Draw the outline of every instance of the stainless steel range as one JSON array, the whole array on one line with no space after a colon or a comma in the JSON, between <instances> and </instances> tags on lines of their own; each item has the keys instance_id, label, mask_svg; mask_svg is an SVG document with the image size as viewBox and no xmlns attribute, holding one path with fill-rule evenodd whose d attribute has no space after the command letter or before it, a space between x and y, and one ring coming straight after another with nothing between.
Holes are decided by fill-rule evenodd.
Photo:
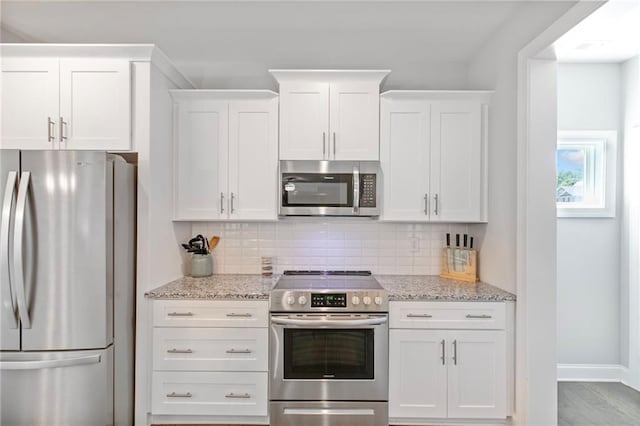
<instances>
[{"instance_id":1,"label":"stainless steel range","mask_svg":"<svg viewBox=\"0 0 640 426\"><path fill-rule=\"evenodd\" d=\"M271 291L270 304L271 317L270 340L270 372L271 426L313 426L317 425L346 426L380 426L388 424L388 301L386 292L368 271L286 271Z\"/></svg>"}]
</instances>

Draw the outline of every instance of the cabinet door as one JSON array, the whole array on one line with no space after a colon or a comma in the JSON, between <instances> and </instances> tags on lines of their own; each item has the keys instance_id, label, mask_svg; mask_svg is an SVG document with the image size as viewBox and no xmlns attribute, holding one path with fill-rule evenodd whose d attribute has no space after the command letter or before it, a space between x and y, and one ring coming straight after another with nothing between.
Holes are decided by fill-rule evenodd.
<instances>
[{"instance_id":1,"label":"cabinet door","mask_svg":"<svg viewBox=\"0 0 640 426\"><path fill-rule=\"evenodd\" d=\"M379 84L373 84L346 82L348 83L332 83L330 87L330 131L329 158L336 160L353 160L360 161L369 160L374 161L379 160Z\"/></svg>"},{"instance_id":2,"label":"cabinet door","mask_svg":"<svg viewBox=\"0 0 640 426\"><path fill-rule=\"evenodd\" d=\"M311 83L305 82L303 83L281 83L280 88L280 160L318 160L329 159L329 83Z\"/></svg>"},{"instance_id":3,"label":"cabinet door","mask_svg":"<svg viewBox=\"0 0 640 426\"><path fill-rule=\"evenodd\" d=\"M431 162L430 185L431 209L430 220L435 221L450 221L473 222L483 221L483 172L483 128L481 118L481 103L470 101L440 101L432 103L431 118Z\"/></svg>"},{"instance_id":4,"label":"cabinet door","mask_svg":"<svg viewBox=\"0 0 640 426\"><path fill-rule=\"evenodd\" d=\"M381 220L389 220L426 221L428 217L427 203L428 199L429 164L430 112L430 106L428 102L420 101L394 100L382 98L381 103L381 142L380 149L384 188L383 189L383 208Z\"/></svg>"},{"instance_id":5,"label":"cabinet door","mask_svg":"<svg viewBox=\"0 0 640 426\"><path fill-rule=\"evenodd\" d=\"M450 355L448 385L448 416L452 418L506 418L506 388L507 384L506 365L506 347L504 331L455 331L448 334L448 341Z\"/></svg>"},{"instance_id":6,"label":"cabinet door","mask_svg":"<svg viewBox=\"0 0 640 426\"><path fill-rule=\"evenodd\" d=\"M446 347L445 340L446 332L425 330L403 330L395 329L390 331L389 378L390 382L389 405L389 416L394 419L409 418L443 418L447 416L447 368L445 351Z\"/></svg>"},{"instance_id":7,"label":"cabinet door","mask_svg":"<svg viewBox=\"0 0 640 426\"><path fill-rule=\"evenodd\" d=\"M277 209L278 133L278 102L276 98L267 100L241 101L234 101L230 103L229 112L229 192L230 202L229 217L233 219L272 220L277 219Z\"/></svg>"},{"instance_id":8,"label":"cabinet door","mask_svg":"<svg viewBox=\"0 0 640 426\"><path fill-rule=\"evenodd\" d=\"M58 59L5 58L2 62L2 78L0 84L1 112L1 128L0 149L48 149L57 148L58 137L53 137L57 132L58 115L59 65Z\"/></svg>"},{"instance_id":9,"label":"cabinet door","mask_svg":"<svg viewBox=\"0 0 640 426\"><path fill-rule=\"evenodd\" d=\"M228 206L227 185L228 143L228 103L224 101L184 101L174 105L175 126L174 131L174 219L179 220L213 220L227 217Z\"/></svg>"},{"instance_id":10,"label":"cabinet door","mask_svg":"<svg viewBox=\"0 0 640 426\"><path fill-rule=\"evenodd\" d=\"M77 149L123 151L131 150L131 103L130 64L128 60L114 59L60 59L60 115L62 122L58 129L57 135L62 149Z\"/></svg>"}]
</instances>

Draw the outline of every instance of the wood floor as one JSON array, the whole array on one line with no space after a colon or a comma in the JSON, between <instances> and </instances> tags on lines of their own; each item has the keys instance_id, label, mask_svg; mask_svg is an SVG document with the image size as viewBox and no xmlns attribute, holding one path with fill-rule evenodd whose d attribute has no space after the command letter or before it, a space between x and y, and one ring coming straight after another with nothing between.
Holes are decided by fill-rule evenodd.
<instances>
[{"instance_id":1,"label":"wood floor","mask_svg":"<svg viewBox=\"0 0 640 426\"><path fill-rule=\"evenodd\" d=\"M567 382L560 382L558 386L558 426L588 426L593 425L622 426L640 426L640 393L620 383Z\"/></svg>"}]
</instances>

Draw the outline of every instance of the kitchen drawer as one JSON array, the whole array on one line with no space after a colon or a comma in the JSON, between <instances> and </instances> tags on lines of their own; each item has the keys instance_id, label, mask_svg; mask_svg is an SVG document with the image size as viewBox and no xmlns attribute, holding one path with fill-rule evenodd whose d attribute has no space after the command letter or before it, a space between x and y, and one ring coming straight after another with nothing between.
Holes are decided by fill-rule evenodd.
<instances>
[{"instance_id":1,"label":"kitchen drawer","mask_svg":"<svg viewBox=\"0 0 640 426\"><path fill-rule=\"evenodd\" d=\"M154 318L153 323L155 327L268 327L268 301L212 301L190 300L156 300L154 304Z\"/></svg>"},{"instance_id":2,"label":"kitchen drawer","mask_svg":"<svg viewBox=\"0 0 640 426\"><path fill-rule=\"evenodd\" d=\"M243 372L154 372L152 378L152 414L237 416L266 416L268 403L267 389L268 373Z\"/></svg>"},{"instance_id":3,"label":"kitchen drawer","mask_svg":"<svg viewBox=\"0 0 640 426\"><path fill-rule=\"evenodd\" d=\"M248 371L267 371L268 365L268 328L244 328L240 329L230 328L154 328L153 333L153 370Z\"/></svg>"},{"instance_id":4,"label":"kitchen drawer","mask_svg":"<svg viewBox=\"0 0 640 426\"><path fill-rule=\"evenodd\" d=\"M505 328L505 303L500 302L390 302L390 328L411 329L490 329L499 330Z\"/></svg>"}]
</instances>

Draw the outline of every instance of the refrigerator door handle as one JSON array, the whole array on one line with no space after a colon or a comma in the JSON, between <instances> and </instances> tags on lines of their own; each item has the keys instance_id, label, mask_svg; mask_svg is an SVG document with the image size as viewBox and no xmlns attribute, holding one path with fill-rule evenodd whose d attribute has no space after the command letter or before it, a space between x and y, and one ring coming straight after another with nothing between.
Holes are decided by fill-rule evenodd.
<instances>
[{"instance_id":1,"label":"refrigerator door handle","mask_svg":"<svg viewBox=\"0 0 640 426\"><path fill-rule=\"evenodd\" d=\"M91 364L97 364L101 362L101 355L96 354L88 356L73 358L35 361L4 361L0 362L0 370L34 370L66 367Z\"/></svg>"},{"instance_id":2,"label":"refrigerator door handle","mask_svg":"<svg viewBox=\"0 0 640 426\"><path fill-rule=\"evenodd\" d=\"M17 171L11 171L8 174L2 207L2 214L0 223L2 224L0 231L0 277L2 283L6 283L6 287L1 290L2 294L2 302L10 328L17 329L18 325L15 299L15 290L13 289L10 274L10 229L12 208L15 200L17 177Z\"/></svg>"},{"instance_id":3,"label":"refrigerator door handle","mask_svg":"<svg viewBox=\"0 0 640 426\"><path fill-rule=\"evenodd\" d=\"M17 300L19 317L23 328L30 329L31 325L26 301L24 279L23 252L23 238L25 223L25 219L27 198L31 175L30 172L22 172L18 190L16 212L15 216L14 249L13 255L14 259L14 263L15 291Z\"/></svg>"}]
</instances>

